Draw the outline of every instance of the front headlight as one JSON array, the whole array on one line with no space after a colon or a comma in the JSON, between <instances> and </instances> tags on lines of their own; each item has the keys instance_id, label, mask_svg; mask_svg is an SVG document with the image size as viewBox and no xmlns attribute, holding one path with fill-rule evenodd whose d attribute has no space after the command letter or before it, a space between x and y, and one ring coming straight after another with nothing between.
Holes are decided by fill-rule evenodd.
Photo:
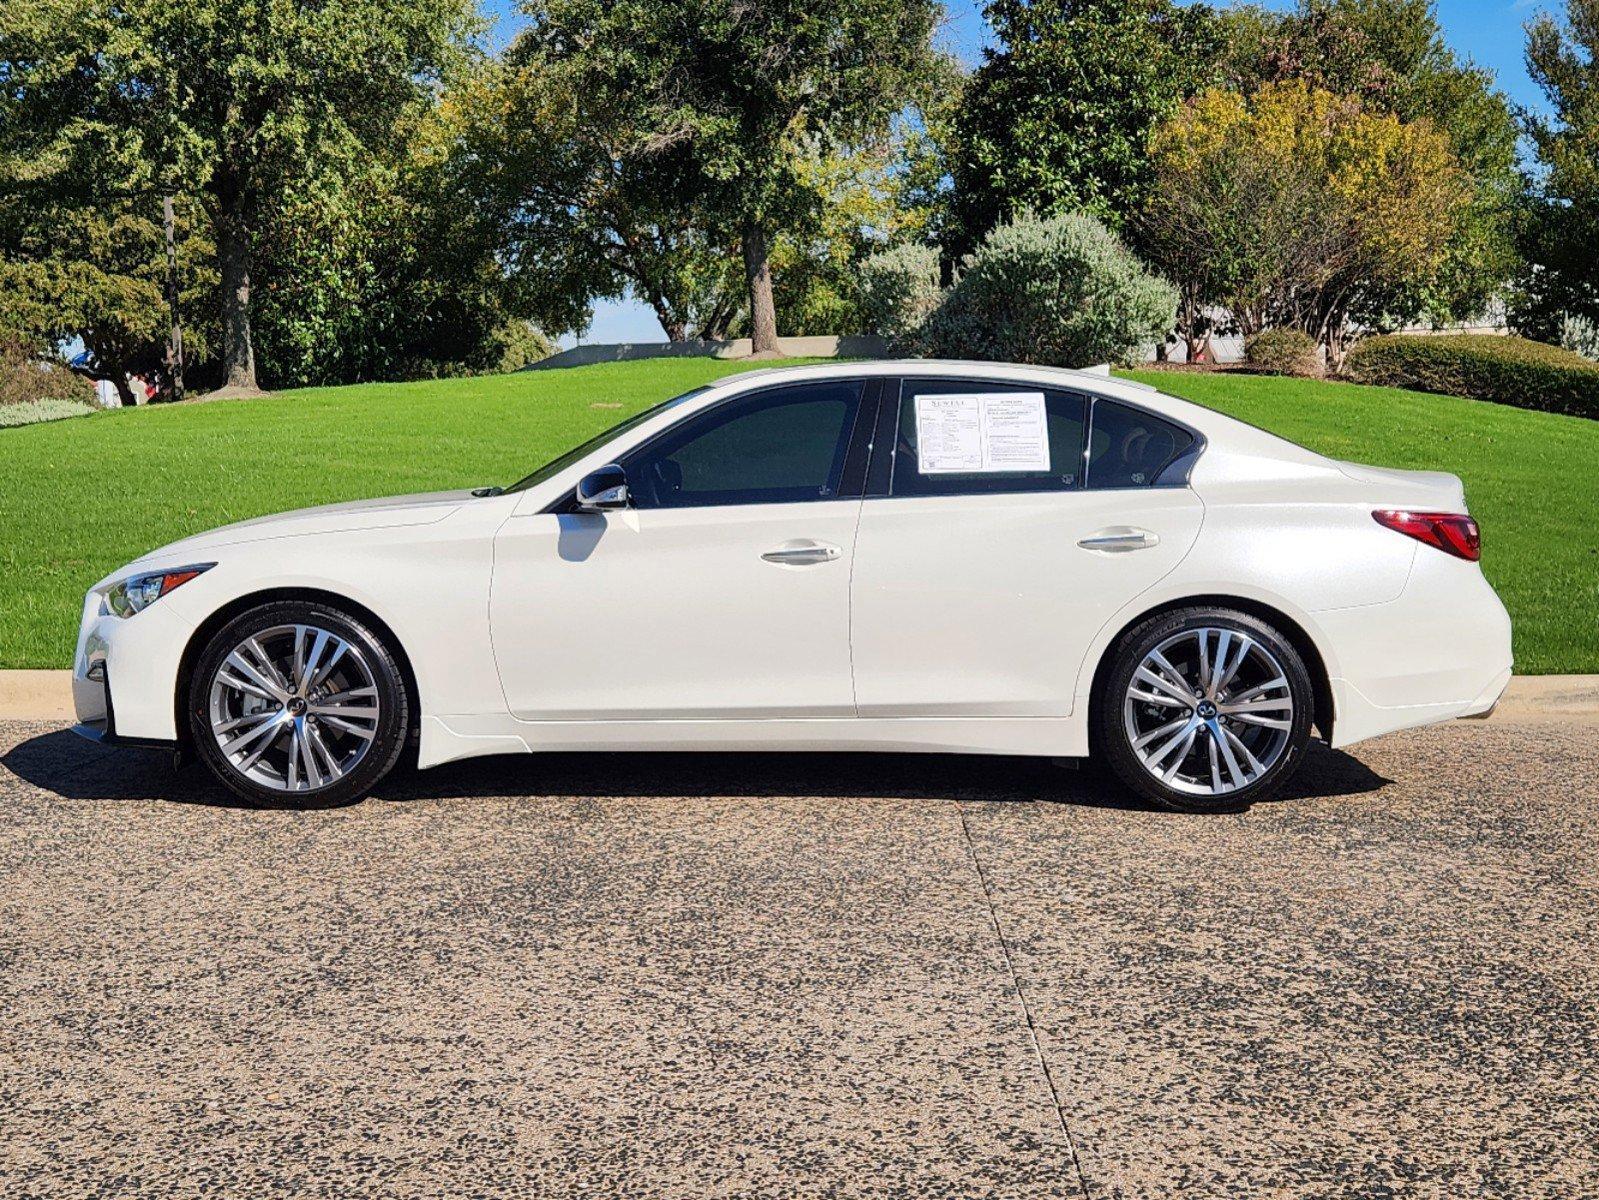
<instances>
[{"instance_id":1,"label":"front headlight","mask_svg":"<svg viewBox=\"0 0 1599 1200\"><path fill-rule=\"evenodd\" d=\"M141 611L164 595L213 567L216 563L200 563L169 570L131 576L112 585L103 596L100 612L126 619Z\"/></svg>"}]
</instances>

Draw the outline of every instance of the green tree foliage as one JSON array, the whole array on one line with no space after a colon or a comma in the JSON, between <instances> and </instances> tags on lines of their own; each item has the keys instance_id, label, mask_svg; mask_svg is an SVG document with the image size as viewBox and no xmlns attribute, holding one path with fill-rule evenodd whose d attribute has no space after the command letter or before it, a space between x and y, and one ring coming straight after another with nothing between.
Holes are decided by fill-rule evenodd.
<instances>
[{"instance_id":1,"label":"green tree foliage","mask_svg":"<svg viewBox=\"0 0 1599 1200\"><path fill-rule=\"evenodd\" d=\"M1085 210L1117 229L1141 205L1148 177L1147 144L1150 133L1186 97L1210 84L1218 49L1213 12L1203 4L1184 8L1169 0L990 0L984 10L999 42L972 76L951 127L954 218L948 243L957 255L968 250L998 223L1026 210L1044 214Z\"/></svg>"},{"instance_id":2,"label":"green tree foliage","mask_svg":"<svg viewBox=\"0 0 1599 1200\"><path fill-rule=\"evenodd\" d=\"M737 241L743 253L755 352L776 352L776 323L771 280L773 239L805 217L813 198L797 176L804 154L868 142L883 135L892 116L914 96L932 61L931 34L941 9L936 0L773 0L759 5L736 0L683 0L666 6L653 0L532 0L526 52L564 77L566 94L582 98L587 116L620 162L648 164L657 196L690 203L708 216L713 240Z\"/></svg>"},{"instance_id":3,"label":"green tree foliage","mask_svg":"<svg viewBox=\"0 0 1599 1200\"><path fill-rule=\"evenodd\" d=\"M227 385L251 389L256 383L251 323L256 237L278 191L290 181L338 170L375 149L394 145L400 115L426 99L443 69L461 53L477 22L469 0L120 0L8 0L0 27L0 58L8 83L5 114L14 152L36 164L34 181L90 195L136 170L158 187L185 192L201 201L215 240L220 282L221 361Z\"/></svg>"},{"instance_id":4,"label":"green tree foliage","mask_svg":"<svg viewBox=\"0 0 1599 1200\"><path fill-rule=\"evenodd\" d=\"M1513 314L1519 326L1543 340L1557 340L1566 317L1575 316L1599 323L1599 144L1599 0L1568 0L1564 21L1543 13L1527 25L1527 67L1546 97L1548 113L1529 112L1523 117L1539 163L1528 208L1523 244L1530 267Z\"/></svg>"},{"instance_id":5,"label":"green tree foliage","mask_svg":"<svg viewBox=\"0 0 1599 1200\"><path fill-rule=\"evenodd\" d=\"M1178 296L1172 285L1148 272L1123 242L1095 218L1075 213L1040 219L1027 214L992 231L976 252L963 262L961 274L925 327L930 351L934 356L1037 363L1079 368L1107 362L1134 364L1170 329Z\"/></svg>"},{"instance_id":6,"label":"green tree foliage","mask_svg":"<svg viewBox=\"0 0 1599 1200\"><path fill-rule=\"evenodd\" d=\"M1321 91L1357 98L1367 112L1390 114L1407 123L1426 121L1442 132L1472 191L1443 256L1427 273L1394 280L1386 291L1367 289L1367 308L1356 315L1377 325L1427 316L1439 321L1477 316L1517 270L1513 225L1522 187L1516 164L1517 128L1508 100L1494 86L1492 73L1458 57L1445 43L1433 0L1301 0L1293 10L1280 13L1249 4L1222 12L1224 70L1229 85L1248 94L1275 83L1296 80Z\"/></svg>"},{"instance_id":7,"label":"green tree foliage","mask_svg":"<svg viewBox=\"0 0 1599 1200\"><path fill-rule=\"evenodd\" d=\"M678 158L640 152L627 117L582 85L589 62L568 60L531 32L513 43L503 63L487 63L445 99L435 173L438 185L454 198L460 220L481 229L530 301L555 295L578 299L613 298L629 292L651 307L670 340L724 337L742 305L742 278L727 245L712 235L710 213L683 184ZM587 321L586 304L563 320L542 313L552 329L580 326Z\"/></svg>"},{"instance_id":8,"label":"green tree foliage","mask_svg":"<svg viewBox=\"0 0 1599 1200\"><path fill-rule=\"evenodd\" d=\"M1290 81L1263 86L1251 97L1217 89L1196 97L1158 131L1154 144L1156 183L1144 224L1144 241L1155 262L1181 280L1187 318L1194 302L1226 305L1247 337L1274 326L1296 326L1327 346L1329 369L1340 369L1352 314L1368 311L1413 280L1430 278L1445 256L1471 195L1469 181L1454 160L1446 138L1425 119L1407 123L1390 114L1368 112L1359 100Z\"/></svg>"}]
</instances>

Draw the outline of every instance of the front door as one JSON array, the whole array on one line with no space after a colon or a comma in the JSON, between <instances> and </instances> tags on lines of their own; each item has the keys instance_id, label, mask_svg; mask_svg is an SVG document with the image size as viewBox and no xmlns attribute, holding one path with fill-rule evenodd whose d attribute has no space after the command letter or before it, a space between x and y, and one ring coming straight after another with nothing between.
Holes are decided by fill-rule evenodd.
<instances>
[{"instance_id":1,"label":"front door","mask_svg":"<svg viewBox=\"0 0 1599 1200\"><path fill-rule=\"evenodd\" d=\"M862 382L831 380L741 394L687 419L623 458L633 507L609 513L549 512L514 516L498 534L491 611L494 648L510 710L525 720L753 719L778 716L835 717L854 715L849 646L849 586L860 507L859 482L846 482L852 436L861 405Z\"/></svg>"},{"instance_id":2,"label":"front door","mask_svg":"<svg viewBox=\"0 0 1599 1200\"><path fill-rule=\"evenodd\" d=\"M1128 406L1095 399L1089 441L1089 398L1073 392L964 380L904 380L896 420L893 396L886 396L878 450L891 444L891 458L874 458L872 494L863 502L852 590L852 635L858 712L861 717L1060 717L1070 714L1080 666L1090 641L1115 612L1178 565L1197 535L1203 507L1192 491L1162 476L1194 441L1188 431Z\"/></svg>"}]
</instances>

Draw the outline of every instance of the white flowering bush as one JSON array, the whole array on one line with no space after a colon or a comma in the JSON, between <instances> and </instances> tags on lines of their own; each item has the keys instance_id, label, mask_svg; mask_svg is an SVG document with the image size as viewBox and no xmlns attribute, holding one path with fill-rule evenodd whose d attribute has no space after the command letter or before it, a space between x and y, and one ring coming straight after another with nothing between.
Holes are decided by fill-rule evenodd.
<instances>
[{"instance_id":1,"label":"white flowering bush","mask_svg":"<svg viewBox=\"0 0 1599 1200\"><path fill-rule=\"evenodd\" d=\"M919 347L925 323L941 302L938 251L925 245L907 244L883 251L868 258L860 268L861 307L867 331L881 335L898 348L913 351Z\"/></svg>"}]
</instances>

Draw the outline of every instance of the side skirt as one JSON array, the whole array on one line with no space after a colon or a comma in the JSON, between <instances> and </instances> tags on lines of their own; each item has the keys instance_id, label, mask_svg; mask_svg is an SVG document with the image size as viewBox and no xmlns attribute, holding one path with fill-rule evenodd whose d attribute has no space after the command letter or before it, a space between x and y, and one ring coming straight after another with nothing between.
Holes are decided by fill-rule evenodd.
<instances>
[{"instance_id":1,"label":"side skirt","mask_svg":"<svg viewBox=\"0 0 1599 1200\"><path fill-rule=\"evenodd\" d=\"M532 722L492 716L422 717L418 765L424 768L475 756L514 753L616 751L693 752L755 751L778 752L877 752L983 754L1077 758L1088 753L1086 724L1082 717L1044 718L835 718L744 720L562 721Z\"/></svg>"}]
</instances>

